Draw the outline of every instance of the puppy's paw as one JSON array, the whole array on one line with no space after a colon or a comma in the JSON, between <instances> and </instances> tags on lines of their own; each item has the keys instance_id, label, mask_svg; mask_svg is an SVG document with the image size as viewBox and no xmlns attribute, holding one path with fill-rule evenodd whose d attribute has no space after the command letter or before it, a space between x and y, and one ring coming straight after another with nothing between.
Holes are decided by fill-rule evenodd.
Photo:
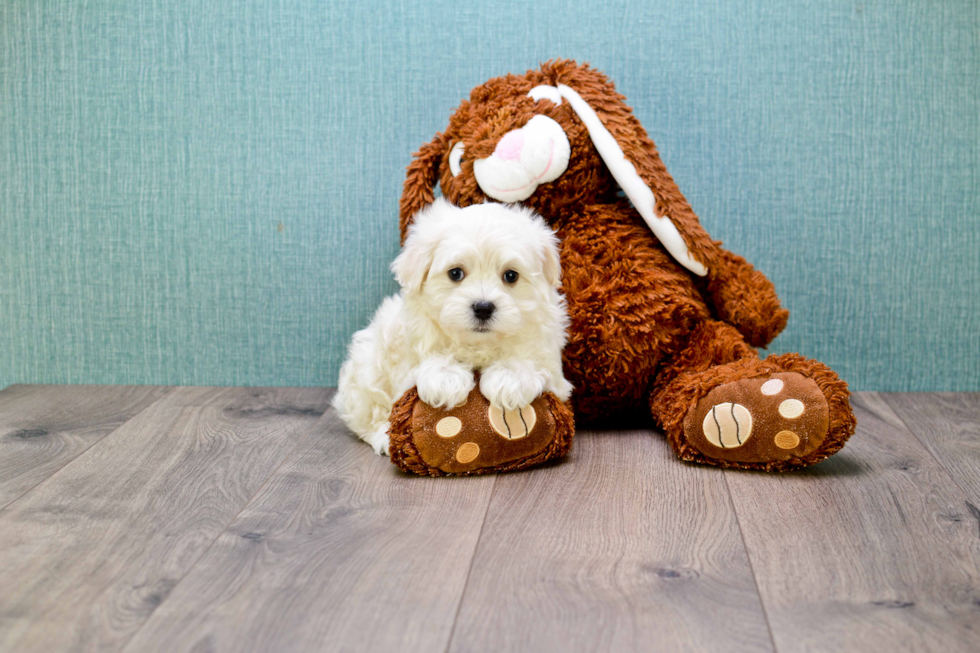
<instances>
[{"instance_id":1,"label":"puppy's paw","mask_svg":"<svg viewBox=\"0 0 980 653\"><path fill-rule=\"evenodd\" d=\"M509 361L496 363L483 370L480 381L480 391L491 404L506 410L515 410L528 405L545 390L548 379L547 372L526 361Z\"/></svg>"},{"instance_id":2,"label":"puppy's paw","mask_svg":"<svg viewBox=\"0 0 980 653\"><path fill-rule=\"evenodd\" d=\"M385 456L389 455L389 433L390 425L386 422L373 433L363 438L373 449L377 455Z\"/></svg>"},{"instance_id":3,"label":"puppy's paw","mask_svg":"<svg viewBox=\"0 0 980 653\"><path fill-rule=\"evenodd\" d=\"M560 401L566 402L569 400L574 389L572 385L563 375L559 375L557 379L554 380L550 387L545 388L556 395Z\"/></svg>"},{"instance_id":4,"label":"puppy's paw","mask_svg":"<svg viewBox=\"0 0 980 653\"><path fill-rule=\"evenodd\" d=\"M416 374L416 385L419 397L424 403L436 408L450 409L463 404L475 384L474 376L472 370L450 359L430 359L423 362L419 367Z\"/></svg>"}]
</instances>

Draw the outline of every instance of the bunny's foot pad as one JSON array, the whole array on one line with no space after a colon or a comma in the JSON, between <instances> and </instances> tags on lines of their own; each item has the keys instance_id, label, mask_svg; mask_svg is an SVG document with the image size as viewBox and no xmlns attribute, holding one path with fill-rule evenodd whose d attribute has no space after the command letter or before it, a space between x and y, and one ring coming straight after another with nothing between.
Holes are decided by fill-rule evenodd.
<instances>
[{"instance_id":1,"label":"bunny's foot pad","mask_svg":"<svg viewBox=\"0 0 980 653\"><path fill-rule=\"evenodd\" d=\"M472 390L464 404L448 410L431 407L420 400L415 388L406 392L393 408L390 420L389 451L392 462L405 471L430 476L481 474L525 469L565 455L570 448L574 433L574 421L571 409L550 393L544 393L523 409L505 412L489 404L476 387Z\"/></svg>"},{"instance_id":2,"label":"bunny's foot pad","mask_svg":"<svg viewBox=\"0 0 980 653\"><path fill-rule=\"evenodd\" d=\"M831 423L827 399L815 381L796 372L778 372L759 377L742 379L721 385L713 389L685 416L683 428L688 443L708 460L721 462L723 466L754 466L760 463L797 467L824 444Z\"/></svg>"}]
</instances>

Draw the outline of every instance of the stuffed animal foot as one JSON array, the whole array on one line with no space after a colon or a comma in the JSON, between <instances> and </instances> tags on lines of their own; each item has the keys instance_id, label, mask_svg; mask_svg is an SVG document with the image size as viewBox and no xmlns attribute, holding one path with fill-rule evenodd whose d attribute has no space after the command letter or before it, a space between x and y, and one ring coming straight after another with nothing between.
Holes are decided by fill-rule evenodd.
<instances>
[{"instance_id":1,"label":"stuffed animal foot","mask_svg":"<svg viewBox=\"0 0 980 653\"><path fill-rule=\"evenodd\" d=\"M679 377L653 400L654 417L659 417L673 449L684 460L730 468L784 471L804 467L825 459L842 448L854 431L856 422L850 406L847 385L826 365L796 354L781 354L762 360L747 358Z\"/></svg>"},{"instance_id":2,"label":"stuffed animal foot","mask_svg":"<svg viewBox=\"0 0 980 653\"><path fill-rule=\"evenodd\" d=\"M525 469L565 455L570 448L574 432L574 421L571 409L550 393L544 393L519 410L504 411L492 406L475 387L462 405L446 410L433 407L421 401L415 388L408 391L394 406L390 417L389 451L392 462L405 471L429 476L481 474Z\"/></svg>"},{"instance_id":3,"label":"stuffed animal foot","mask_svg":"<svg viewBox=\"0 0 980 653\"><path fill-rule=\"evenodd\" d=\"M784 372L730 382L714 388L686 415L683 427L688 443L709 458L736 463L757 463L780 462L806 458L823 444L828 432L829 420L828 402L814 381L796 372Z\"/></svg>"}]
</instances>

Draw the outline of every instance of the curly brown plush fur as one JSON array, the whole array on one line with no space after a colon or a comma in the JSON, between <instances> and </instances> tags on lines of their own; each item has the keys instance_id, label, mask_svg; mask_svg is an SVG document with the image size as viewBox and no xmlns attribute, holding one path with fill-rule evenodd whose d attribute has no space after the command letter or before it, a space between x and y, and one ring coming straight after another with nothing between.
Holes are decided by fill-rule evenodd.
<instances>
[{"instance_id":1,"label":"curly brown plush fur","mask_svg":"<svg viewBox=\"0 0 980 653\"><path fill-rule=\"evenodd\" d=\"M763 469L789 469L822 460L840 448L855 428L846 386L826 365L796 355L772 356L761 362L754 348L767 345L786 325L789 312L782 308L771 282L741 257L725 250L707 234L659 157L656 147L614 86L602 73L571 61L557 59L523 75L500 76L477 87L452 115L447 129L421 148L409 166L400 205L402 238L415 213L433 200L433 188L438 181L445 197L460 207L490 200L475 180L473 162L491 155L501 137L543 114L560 124L572 148L567 170L551 183L542 184L523 204L540 213L556 230L562 241L563 286L571 321L568 345L564 352L564 371L576 389L572 401L577 415L590 421L628 410L649 409L680 457L703 463ZM801 446L790 459L732 463L721 451L697 451L684 429L684 418L713 388L778 372L796 372L815 381L827 401L830 428L816 450ZM682 236L692 258L707 267L707 276L698 277L673 259L630 203L617 196L618 185L593 143L589 131L569 103L532 99L527 93L536 86L561 84L575 90L594 110L655 197L657 214L669 218ZM453 144L462 140L466 148L459 175L452 175L448 159ZM757 422L757 432L778 427Z\"/></svg>"}]
</instances>

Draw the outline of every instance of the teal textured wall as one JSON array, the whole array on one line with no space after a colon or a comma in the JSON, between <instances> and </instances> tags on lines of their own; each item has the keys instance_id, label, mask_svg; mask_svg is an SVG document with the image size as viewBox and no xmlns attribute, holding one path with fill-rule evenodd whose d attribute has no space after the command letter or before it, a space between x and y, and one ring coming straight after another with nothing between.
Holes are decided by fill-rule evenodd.
<instances>
[{"instance_id":1,"label":"teal textured wall","mask_svg":"<svg viewBox=\"0 0 980 653\"><path fill-rule=\"evenodd\" d=\"M0 387L17 382L334 385L346 342L394 285L386 266L397 250L397 203L404 169L413 150L444 126L450 111L478 82L558 56L590 61L613 77L660 148L665 161L709 231L769 274L793 316L772 351L797 350L831 364L858 390L977 390L980 386L980 7L976 0L820 2L800 0L622 2L537 0L383 2L314 0L9 2L0 6Z\"/></svg>"}]
</instances>

